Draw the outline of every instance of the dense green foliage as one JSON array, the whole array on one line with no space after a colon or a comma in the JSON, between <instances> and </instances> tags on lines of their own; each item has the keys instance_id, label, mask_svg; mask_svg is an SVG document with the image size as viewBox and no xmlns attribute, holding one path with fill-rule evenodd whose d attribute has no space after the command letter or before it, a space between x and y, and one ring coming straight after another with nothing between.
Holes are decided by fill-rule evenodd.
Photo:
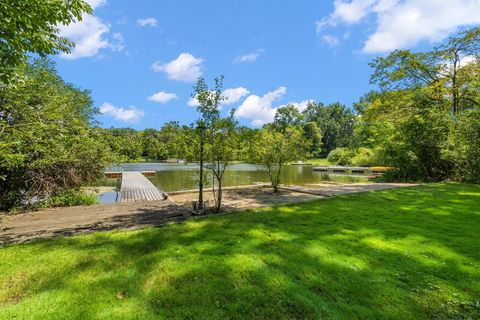
<instances>
[{"instance_id":1,"label":"dense green foliage","mask_svg":"<svg viewBox=\"0 0 480 320\"><path fill-rule=\"evenodd\" d=\"M321 103L310 103L304 111L304 118L307 123L311 122L316 123L322 136L322 149L318 156L325 157L333 150L340 147L353 147L355 117L354 113L347 107L338 103L331 104L326 106Z\"/></svg>"},{"instance_id":2,"label":"dense green foliage","mask_svg":"<svg viewBox=\"0 0 480 320\"><path fill-rule=\"evenodd\" d=\"M0 88L0 210L27 204L34 200L39 200L80 186L101 176L103 169L112 160L104 144L102 134L95 126L93 118L97 111L93 106L89 92L81 90L72 85L65 83L56 73L51 63L41 60L31 65L22 66L17 72L22 76L23 81L14 86L7 86Z\"/></svg>"},{"instance_id":3,"label":"dense green foliage","mask_svg":"<svg viewBox=\"0 0 480 320\"><path fill-rule=\"evenodd\" d=\"M27 60L29 54L36 54L42 57L59 52L69 52L74 43L59 35L59 25L67 25L75 21L81 20L84 13L91 13L91 7L86 1L80 0L44 0L40 1L32 0L2 0L0 3L0 87L2 83L7 84L15 80L21 80L22 76L21 72L17 75L17 68Z\"/></svg>"},{"instance_id":4,"label":"dense green foliage","mask_svg":"<svg viewBox=\"0 0 480 320\"><path fill-rule=\"evenodd\" d=\"M282 167L292 161L301 159L308 149L311 142L304 138L301 127L295 126L282 127L275 121L272 126L267 126L256 133L254 140L252 155L250 161L254 163L258 163L263 165L267 168L272 186L275 193L279 192L278 188L281 182L280 178L282 171Z\"/></svg>"},{"instance_id":5,"label":"dense green foliage","mask_svg":"<svg viewBox=\"0 0 480 320\"><path fill-rule=\"evenodd\" d=\"M440 184L345 196L308 203L285 206L190 221L186 223L136 231L103 232L82 236L40 241L0 248L0 319L226 319L478 319L480 315L478 300L480 293L480 252L478 248L478 231L480 227L480 187L463 184Z\"/></svg>"},{"instance_id":6,"label":"dense green foliage","mask_svg":"<svg viewBox=\"0 0 480 320\"><path fill-rule=\"evenodd\" d=\"M118 156L119 160L124 162L133 161L138 161L139 159L152 160L161 160L185 158L185 152L179 140L181 136L191 129L186 126L181 127L177 122L168 122L162 126L159 130L151 128L138 131L130 128L111 128L102 130L104 136L107 144L114 154Z\"/></svg>"},{"instance_id":7,"label":"dense green foliage","mask_svg":"<svg viewBox=\"0 0 480 320\"><path fill-rule=\"evenodd\" d=\"M380 85L381 91L368 93L356 106L359 113L359 133L363 138L362 144L368 147L376 147L380 164L396 168L388 177L397 180L417 180L438 181L446 179L454 179L480 182L477 151L480 147L478 136L480 101L480 28L472 28L451 38L443 45L428 52L414 53L407 51L396 51L383 58L378 58L371 64L374 69L371 82Z\"/></svg>"},{"instance_id":8,"label":"dense green foliage","mask_svg":"<svg viewBox=\"0 0 480 320\"><path fill-rule=\"evenodd\" d=\"M451 139L451 149L453 153L452 158L455 164L456 176L460 179L470 182L480 182L480 109L475 110L471 110L462 114L459 118L457 127Z\"/></svg>"}]
</instances>

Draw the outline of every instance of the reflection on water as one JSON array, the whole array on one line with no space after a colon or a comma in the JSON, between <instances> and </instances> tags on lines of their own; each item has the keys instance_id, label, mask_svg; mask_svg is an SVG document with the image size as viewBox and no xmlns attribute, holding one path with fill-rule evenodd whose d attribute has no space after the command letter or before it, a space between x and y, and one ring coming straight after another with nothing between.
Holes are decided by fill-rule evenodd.
<instances>
[{"instance_id":1,"label":"reflection on water","mask_svg":"<svg viewBox=\"0 0 480 320\"><path fill-rule=\"evenodd\" d=\"M105 192L98 195L98 199L101 204L110 203L115 203L118 201L119 193L115 191L111 192Z\"/></svg>"},{"instance_id":2,"label":"reflection on water","mask_svg":"<svg viewBox=\"0 0 480 320\"><path fill-rule=\"evenodd\" d=\"M156 171L156 175L149 178L157 187L167 192L182 190L194 189L198 187L198 165L194 164L144 163L128 163L118 167L113 167L106 170L109 171L116 171L122 169L125 171ZM362 175L346 175L330 174L322 172L314 172L312 166L302 165L294 165L282 167L281 184L301 185L324 182L326 181L343 183L364 182L368 181L368 176ZM224 178L224 186L232 186L253 184L257 182L269 182L268 174L263 166L243 163L233 165L226 170ZM114 181L101 181L105 185L113 185Z\"/></svg>"}]
</instances>

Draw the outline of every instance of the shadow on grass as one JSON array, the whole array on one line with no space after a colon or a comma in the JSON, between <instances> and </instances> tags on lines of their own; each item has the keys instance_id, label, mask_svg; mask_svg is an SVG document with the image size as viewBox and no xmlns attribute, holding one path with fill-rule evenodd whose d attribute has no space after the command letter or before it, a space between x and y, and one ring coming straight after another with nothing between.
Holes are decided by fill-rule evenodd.
<instances>
[{"instance_id":1,"label":"shadow on grass","mask_svg":"<svg viewBox=\"0 0 480 320\"><path fill-rule=\"evenodd\" d=\"M65 238L6 248L5 259L15 255L15 248L26 250L39 265L0 295L5 310L0 316L19 316L28 310L27 305L40 305L35 311L38 316L70 314L73 318L97 318L106 315L122 318L254 318L275 319L338 318L359 319L480 318L480 255L478 231L480 227L480 187L447 184L346 196L304 204L286 206L188 222L163 228L127 232L98 233L84 237ZM19 271L4 269L10 273L6 281L18 278ZM8 302L8 296L23 295L14 302ZM65 254L70 256L60 261Z\"/></svg>"}]
</instances>

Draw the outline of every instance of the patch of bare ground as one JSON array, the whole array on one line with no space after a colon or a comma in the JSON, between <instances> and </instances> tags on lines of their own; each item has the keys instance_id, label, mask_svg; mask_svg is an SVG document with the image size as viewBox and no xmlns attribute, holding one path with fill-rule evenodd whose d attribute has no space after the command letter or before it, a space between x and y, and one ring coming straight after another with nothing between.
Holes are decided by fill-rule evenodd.
<instances>
[{"instance_id":1,"label":"patch of bare ground","mask_svg":"<svg viewBox=\"0 0 480 320\"><path fill-rule=\"evenodd\" d=\"M187 192L173 193L166 201L156 201L98 205L83 207L75 207L48 209L14 215L0 214L0 245L30 241L34 239L73 235L90 232L117 229L135 229L150 226L158 226L183 221L192 216L192 202L198 199L198 192L193 191ZM263 186L235 188L229 188L223 192L223 212L228 212L315 200L341 194L394 188L398 187L411 186L406 184L352 184L338 185L324 184L326 185L292 186L284 186L278 194L273 193L271 188ZM211 191L206 190L204 197L210 207L213 207L213 197Z\"/></svg>"}]
</instances>

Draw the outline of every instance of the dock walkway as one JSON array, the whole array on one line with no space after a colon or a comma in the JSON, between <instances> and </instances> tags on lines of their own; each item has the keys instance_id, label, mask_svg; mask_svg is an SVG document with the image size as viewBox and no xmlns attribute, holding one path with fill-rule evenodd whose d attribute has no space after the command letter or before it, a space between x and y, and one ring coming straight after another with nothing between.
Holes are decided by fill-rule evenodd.
<instances>
[{"instance_id":1,"label":"dock walkway","mask_svg":"<svg viewBox=\"0 0 480 320\"><path fill-rule=\"evenodd\" d=\"M147 201L164 200L163 192L159 190L140 172L122 172L122 180L120 194L120 203L139 201Z\"/></svg>"}]
</instances>

